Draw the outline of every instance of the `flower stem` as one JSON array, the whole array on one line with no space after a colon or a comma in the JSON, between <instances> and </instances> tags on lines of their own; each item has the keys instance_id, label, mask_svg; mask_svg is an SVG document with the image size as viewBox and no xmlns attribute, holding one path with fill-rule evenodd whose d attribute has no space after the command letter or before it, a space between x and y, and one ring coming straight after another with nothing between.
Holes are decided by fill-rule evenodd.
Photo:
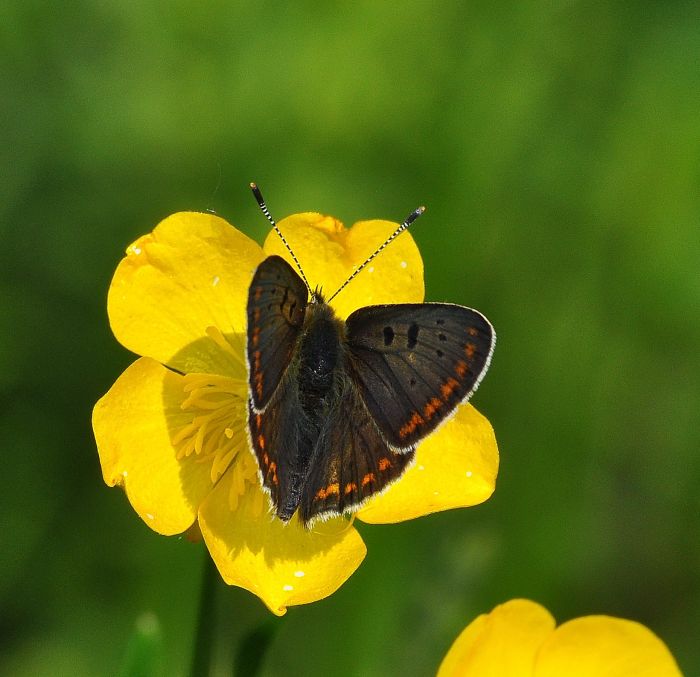
<instances>
[{"instance_id":1,"label":"flower stem","mask_svg":"<svg viewBox=\"0 0 700 677\"><path fill-rule=\"evenodd\" d=\"M203 567L198 618L195 641L190 673L191 677L207 677L210 673L215 631L216 627L214 606L218 572L209 553L205 551L205 561Z\"/></svg>"}]
</instances>

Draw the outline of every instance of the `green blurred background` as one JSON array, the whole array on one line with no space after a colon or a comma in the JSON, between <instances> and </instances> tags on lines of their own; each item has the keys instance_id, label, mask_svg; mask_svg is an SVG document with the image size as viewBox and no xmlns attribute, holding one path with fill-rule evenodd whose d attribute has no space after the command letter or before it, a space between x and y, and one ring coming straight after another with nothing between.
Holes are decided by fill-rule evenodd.
<instances>
[{"instance_id":1,"label":"green blurred background","mask_svg":"<svg viewBox=\"0 0 700 677\"><path fill-rule=\"evenodd\" d=\"M546 605L560 621L594 612L639 619L665 639L687 675L700 675L700 430L700 313L700 9L691 2L402 2L18 2L0 6L0 168L0 434L3 463L0 566L0 673L11 675L108 675L124 670L137 622L155 632L161 674L187 674L204 556L203 547L154 534L135 515L122 493L103 485L90 425L90 409L133 358L111 336L106 316L106 290L126 246L168 214L182 209L215 210L261 242L267 229L247 186L259 182L275 215L318 209L350 223L363 217L399 220L420 203L430 208L413 230L426 262L427 299L459 302L481 309L493 321L500 338L491 370L474 402L495 426L502 456L497 492L487 504L387 527L360 526L369 554L358 572L332 597L274 620L255 596L221 585L218 598L217 674L225 674L245 636L269 621L276 629L262 675L430 675L456 635L475 616L512 597L530 597Z\"/></svg>"}]
</instances>

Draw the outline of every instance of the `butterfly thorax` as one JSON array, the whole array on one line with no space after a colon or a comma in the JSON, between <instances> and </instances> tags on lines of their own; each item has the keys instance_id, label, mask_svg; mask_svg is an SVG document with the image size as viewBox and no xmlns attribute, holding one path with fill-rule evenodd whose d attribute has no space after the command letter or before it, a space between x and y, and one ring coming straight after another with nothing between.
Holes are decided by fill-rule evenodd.
<instances>
[{"instance_id":1,"label":"butterfly thorax","mask_svg":"<svg viewBox=\"0 0 700 677\"><path fill-rule=\"evenodd\" d=\"M299 340L299 368L298 389L300 402L305 413L312 420L324 415L334 395L338 369L343 359L342 343L343 339L344 325L334 314L330 306L322 301L309 304L304 321L304 329Z\"/></svg>"}]
</instances>

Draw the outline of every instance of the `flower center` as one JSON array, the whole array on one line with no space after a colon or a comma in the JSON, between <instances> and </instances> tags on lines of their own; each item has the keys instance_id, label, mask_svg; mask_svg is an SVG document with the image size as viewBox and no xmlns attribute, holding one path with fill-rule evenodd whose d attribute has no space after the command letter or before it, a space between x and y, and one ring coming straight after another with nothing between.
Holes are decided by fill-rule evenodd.
<instances>
[{"instance_id":1,"label":"flower center","mask_svg":"<svg viewBox=\"0 0 700 677\"><path fill-rule=\"evenodd\" d=\"M211 463L211 481L215 484L242 450L241 457L245 459L240 465L244 472L240 474L245 480L250 473L254 482L255 478L254 465L251 473L246 462L249 455L246 428L246 405L247 385L244 381L228 377L198 373L184 375L184 390L186 397L181 406L182 410L192 412L192 420L177 433L171 442L177 449L178 458L188 457L195 453L201 463Z\"/></svg>"}]
</instances>

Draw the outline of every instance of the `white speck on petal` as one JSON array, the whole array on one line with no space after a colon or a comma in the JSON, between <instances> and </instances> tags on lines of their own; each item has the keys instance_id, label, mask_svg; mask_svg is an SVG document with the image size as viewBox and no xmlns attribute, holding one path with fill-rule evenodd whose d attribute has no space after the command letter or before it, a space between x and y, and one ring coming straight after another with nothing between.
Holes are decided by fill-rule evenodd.
<instances>
[{"instance_id":1,"label":"white speck on petal","mask_svg":"<svg viewBox=\"0 0 700 677\"><path fill-rule=\"evenodd\" d=\"M294 589L292 585L287 584L283 586L283 590L286 591L291 591Z\"/></svg>"},{"instance_id":2,"label":"white speck on petal","mask_svg":"<svg viewBox=\"0 0 700 677\"><path fill-rule=\"evenodd\" d=\"M217 286L220 281L220 277L217 275L216 277L215 275L212 281L212 286Z\"/></svg>"},{"instance_id":3,"label":"white speck on petal","mask_svg":"<svg viewBox=\"0 0 700 677\"><path fill-rule=\"evenodd\" d=\"M154 515L150 513L146 513L145 517L146 516L149 520L151 520L155 519Z\"/></svg>"},{"instance_id":4,"label":"white speck on petal","mask_svg":"<svg viewBox=\"0 0 700 677\"><path fill-rule=\"evenodd\" d=\"M418 464L418 470L423 471L425 469L424 465L420 464L419 466Z\"/></svg>"},{"instance_id":5,"label":"white speck on petal","mask_svg":"<svg viewBox=\"0 0 700 677\"><path fill-rule=\"evenodd\" d=\"M404 269L407 267L407 263L406 261L402 261L400 264L401 268L405 268Z\"/></svg>"},{"instance_id":6,"label":"white speck on petal","mask_svg":"<svg viewBox=\"0 0 700 677\"><path fill-rule=\"evenodd\" d=\"M300 570L294 572L294 576L298 578L304 577L305 576L305 572Z\"/></svg>"},{"instance_id":7,"label":"white speck on petal","mask_svg":"<svg viewBox=\"0 0 700 677\"><path fill-rule=\"evenodd\" d=\"M467 471L466 472L466 477L471 478L473 474L471 470Z\"/></svg>"},{"instance_id":8,"label":"white speck on petal","mask_svg":"<svg viewBox=\"0 0 700 677\"><path fill-rule=\"evenodd\" d=\"M142 249L139 247L135 247L134 246L133 251L136 255L140 255L142 253Z\"/></svg>"},{"instance_id":9,"label":"white speck on petal","mask_svg":"<svg viewBox=\"0 0 700 677\"><path fill-rule=\"evenodd\" d=\"M121 473L124 478L126 478L128 475L128 471L125 470Z\"/></svg>"},{"instance_id":10,"label":"white speck on petal","mask_svg":"<svg viewBox=\"0 0 700 677\"><path fill-rule=\"evenodd\" d=\"M374 266L370 266L368 269L369 274L370 273L374 272Z\"/></svg>"}]
</instances>

